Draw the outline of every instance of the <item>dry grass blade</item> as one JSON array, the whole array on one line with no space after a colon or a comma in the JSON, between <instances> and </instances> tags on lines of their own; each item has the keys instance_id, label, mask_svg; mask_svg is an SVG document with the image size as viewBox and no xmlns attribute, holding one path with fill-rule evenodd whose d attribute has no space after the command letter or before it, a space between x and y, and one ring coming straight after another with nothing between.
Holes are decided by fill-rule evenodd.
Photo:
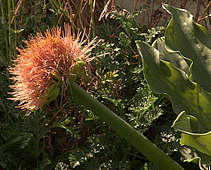
<instances>
[{"instance_id":1,"label":"dry grass blade","mask_svg":"<svg viewBox=\"0 0 211 170\"><path fill-rule=\"evenodd\" d=\"M11 25L13 23L14 19L18 12L24 0L19 0L16 7L14 15L11 20Z\"/></svg>"},{"instance_id":2,"label":"dry grass blade","mask_svg":"<svg viewBox=\"0 0 211 170\"><path fill-rule=\"evenodd\" d=\"M66 0L65 3L65 7L64 9L65 15L69 20L69 21L71 24L73 31L82 30L88 30L89 34L88 32L89 35L92 29L92 31L94 30L95 32L95 27L94 25L98 23L98 16L100 16L101 12L103 9L105 0L100 0L98 1L94 0L90 1L84 0L79 1L77 0ZM112 0L109 0L108 4L107 2L107 7L111 1ZM90 5L91 2L91 7Z\"/></svg>"},{"instance_id":3,"label":"dry grass blade","mask_svg":"<svg viewBox=\"0 0 211 170\"><path fill-rule=\"evenodd\" d=\"M134 4L133 13L137 8L139 0L134 0Z\"/></svg>"},{"instance_id":4,"label":"dry grass blade","mask_svg":"<svg viewBox=\"0 0 211 170\"><path fill-rule=\"evenodd\" d=\"M110 4L111 0L108 0L108 1L104 7L104 8L99 18L99 21L101 21L101 20L105 15L108 11L108 8Z\"/></svg>"},{"instance_id":5,"label":"dry grass blade","mask_svg":"<svg viewBox=\"0 0 211 170\"><path fill-rule=\"evenodd\" d=\"M209 1L208 5L206 7L203 12L201 16L198 17L197 22L197 23L204 19L208 17L210 15L206 16L206 13L208 13L211 5L211 1Z\"/></svg>"}]
</instances>

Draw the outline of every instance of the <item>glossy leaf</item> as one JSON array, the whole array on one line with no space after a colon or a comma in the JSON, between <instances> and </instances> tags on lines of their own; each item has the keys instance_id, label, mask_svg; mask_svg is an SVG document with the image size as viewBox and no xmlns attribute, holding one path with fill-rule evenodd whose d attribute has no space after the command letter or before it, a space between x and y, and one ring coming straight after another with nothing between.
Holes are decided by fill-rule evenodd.
<instances>
[{"instance_id":1,"label":"glossy leaf","mask_svg":"<svg viewBox=\"0 0 211 170\"><path fill-rule=\"evenodd\" d=\"M144 74L153 92L168 95L172 103L174 111L178 116L173 125L174 128L182 132L181 144L191 146L203 153L211 156L211 109L211 48L211 39L210 35L205 28L198 24L194 23L192 15L188 11L172 7L168 5L162 5L168 12L172 14L172 18L165 32L165 38L159 39L151 46L148 44L141 41L136 42L139 51L144 61Z\"/></svg>"},{"instance_id":2,"label":"glossy leaf","mask_svg":"<svg viewBox=\"0 0 211 170\"><path fill-rule=\"evenodd\" d=\"M185 58L180 54L177 52L173 51L169 48L166 46L164 37L157 39L153 44L152 46L158 50L160 58L171 63L174 66L182 70L189 76L190 76L190 66L192 63L192 61L187 58Z\"/></svg>"},{"instance_id":3,"label":"glossy leaf","mask_svg":"<svg viewBox=\"0 0 211 170\"><path fill-rule=\"evenodd\" d=\"M195 81L200 84L200 86L207 90L207 91L211 92L211 36L206 29L202 26L198 24L193 21L193 17L188 11L181 9L175 8L164 3L163 8L165 9L173 16L169 23L165 33L165 37L166 45L170 48L175 51L180 51L185 57L189 58L193 61L192 70L192 77L193 81Z\"/></svg>"}]
</instances>

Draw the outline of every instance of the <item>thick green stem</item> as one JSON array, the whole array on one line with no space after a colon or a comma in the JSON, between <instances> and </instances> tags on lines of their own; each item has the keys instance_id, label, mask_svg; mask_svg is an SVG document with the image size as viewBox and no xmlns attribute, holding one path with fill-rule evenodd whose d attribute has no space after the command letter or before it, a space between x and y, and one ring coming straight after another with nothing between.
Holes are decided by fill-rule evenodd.
<instances>
[{"instance_id":1,"label":"thick green stem","mask_svg":"<svg viewBox=\"0 0 211 170\"><path fill-rule=\"evenodd\" d=\"M153 162L159 166L161 170L171 169L172 170L182 170L183 168L173 160L169 157L161 150L155 145L149 141L146 137L141 134L126 122L102 104L101 103L97 101L81 88L81 87L74 83L71 83L71 90L74 101L75 100L80 104L84 105L85 106L91 110L98 116L103 120L107 122L120 136L124 138L131 144L148 159Z\"/></svg>"}]
</instances>

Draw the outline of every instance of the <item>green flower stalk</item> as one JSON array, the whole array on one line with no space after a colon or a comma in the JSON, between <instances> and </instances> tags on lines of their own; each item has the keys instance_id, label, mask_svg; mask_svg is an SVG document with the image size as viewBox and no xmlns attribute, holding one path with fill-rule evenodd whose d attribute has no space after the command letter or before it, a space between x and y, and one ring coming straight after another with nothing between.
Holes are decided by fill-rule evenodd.
<instances>
[{"instance_id":1,"label":"green flower stalk","mask_svg":"<svg viewBox=\"0 0 211 170\"><path fill-rule=\"evenodd\" d=\"M14 67L12 67L8 70L14 75L12 78L16 83L10 87L14 90L12 93L13 97L12 99L16 101L20 101L19 107L30 111L42 108L42 106L50 101L55 100L60 92L62 87L65 86L62 90L69 90L74 100L90 109L104 121L106 121L120 136L124 138L151 161L155 163L163 170L169 169L174 170L182 170L183 168L179 166L176 162L171 159L162 151L136 130L102 104L97 101L74 82L75 74L80 74L80 69L83 69L84 67L90 60L89 56L91 49L95 47L95 40L82 47L84 45L84 41L79 41L79 35L75 37L70 35L70 27L66 25L65 29L65 33L61 31L61 28L54 28L53 31L49 30L44 34L38 33L36 37L31 37L30 41L26 41L27 48L19 49L20 53L14 63Z\"/></svg>"},{"instance_id":2,"label":"green flower stalk","mask_svg":"<svg viewBox=\"0 0 211 170\"><path fill-rule=\"evenodd\" d=\"M143 135L141 134L130 125L110 110L105 106L99 102L97 101L86 92L79 86L75 83L71 83L71 93L75 101L85 106L91 110L98 116L103 120L107 122L107 124L111 126L113 130L114 130L118 133L117 134L124 138L131 144L140 152L145 156L151 161L158 165L161 170L167 170L165 169L176 170L183 170L183 168L173 160L169 157L161 150L155 145L151 142Z\"/></svg>"}]
</instances>

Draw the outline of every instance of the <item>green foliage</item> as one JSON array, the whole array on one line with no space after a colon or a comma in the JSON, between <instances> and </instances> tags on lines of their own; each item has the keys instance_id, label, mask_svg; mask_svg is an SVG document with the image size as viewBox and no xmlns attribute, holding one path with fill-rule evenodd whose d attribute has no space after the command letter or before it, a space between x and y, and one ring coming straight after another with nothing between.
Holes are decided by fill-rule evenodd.
<instances>
[{"instance_id":1,"label":"green foliage","mask_svg":"<svg viewBox=\"0 0 211 170\"><path fill-rule=\"evenodd\" d=\"M1 18L0 27L0 32L2 36L0 38L0 58L1 62L6 65L10 65L13 56L16 56L17 52L16 47L23 45L22 40L27 39L29 35L37 32L46 30L49 26L52 27L57 24L56 20L60 17L56 15L52 15L54 11L50 10L53 8L50 3L46 3L46 1L26 1L10 0L6 1L2 0L0 2L0 20ZM60 21L64 21L62 18Z\"/></svg>"},{"instance_id":2,"label":"green foliage","mask_svg":"<svg viewBox=\"0 0 211 170\"><path fill-rule=\"evenodd\" d=\"M151 89L156 93L163 93L168 94L172 102L174 111L178 116L174 122L173 127L177 130L182 132L180 144L184 145L188 145L193 147L204 154L211 156L210 143L211 142L210 133L211 128L210 123L211 119L210 115L211 107L210 101L211 101L210 89L211 85L210 82L211 76L210 61L210 48L209 43L210 39L210 35L203 26L195 23L191 14L185 10L178 9L167 5L162 6L173 16L166 30L164 39L159 39L151 46L144 42L137 41L137 45L144 60L144 67L145 77L150 85Z\"/></svg>"},{"instance_id":3,"label":"green foliage","mask_svg":"<svg viewBox=\"0 0 211 170\"><path fill-rule=\"evenodd\" d=\"M27 167L31 169L34 166L35 162L39 162L40 156L43 152L42 148L38 145L40 144L40 140L46 133L46 129L43 124L40 124L40 120L39 115L32 117L34 116L24 118L22 115L23 114L20 110L15 108L16 103L7 100L7 98L11 96L7 94L9 90L8 86L11 82L8 78L9 74L4 65L2 64L0 67L0 85L1 89L0 104L0 145L0 167L4 169L23 169Z\"/></svg>"},{"instance_id":4,"label":"green foliage","mask_svg":"<svg viewBox=\"0 0 211 170\"><path fill-rule=\"evenodd\" d=\"M22 4L17 8L20 1L14 0L6 1L0 0L1 15L0 32L2 36L0 38L0 149L0 169L56 169L60 170L71 169L142 169L151 169L156 167L150 162L102 121L90 111L70 100L61 94L56 94L57 100L51 102L41 111L29 116L23 116L28 113L15 108L17 103L7 100L10 82L9 78L10 76L5 65L11 62L11 57L16 55L16 47L21 47L23 39L27 39L29 34L34 34L38 31L44 31L48 27L52 27L58 24L70 21L69 15L66 10L66 1L47 0L39 1L22 1ZM185 158L179 154L179 134L170 127L171 122L176 118L172 111L171 104L167 99L160 95L154 95L150 89L143 75L143 64L136 48L135 41L140 39L151 44L158 38L164 35L165 27L157 27L148 29L140 27L135 21L136 15L147 7L142 7L140 10L132 14L126 11L119 10L113 13L109 14L107 19L102 22L95 25L95 34L102 40L93 51L93 56L99 56L92 61L91 73L91 79L86 80L88 84L83 87L100 101L152 141L169 155L174 155L177 162ZM82 6L78 10L73 7L73 16L79 17ZM184 68L189 72L190 61L186 59L187 64ZM11 21L14 16L13 23Z\"/></svg>"}]
</instances>

